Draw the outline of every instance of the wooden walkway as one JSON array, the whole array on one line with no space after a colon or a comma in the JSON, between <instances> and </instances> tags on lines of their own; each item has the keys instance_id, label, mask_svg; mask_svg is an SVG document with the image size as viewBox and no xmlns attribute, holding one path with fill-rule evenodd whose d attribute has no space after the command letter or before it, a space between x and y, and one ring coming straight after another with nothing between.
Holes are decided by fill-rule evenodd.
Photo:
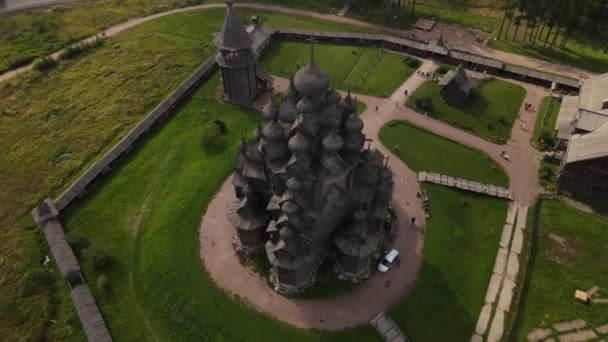
<instances>
[{"instance_id":1,"label":"wooden walkway","mask_svg":"<svg viewBox=\"0 0 608 342\"><path fill-rule=\"evenodd\" d=\"M482 183L465 179L443 175L436 173L423 171L418 173L418 182L428 182L478 193L505 199L513 200L513 195L508 189L501 187Z\"/></svg>"},{"instance_id":2,"label":"wooden walkway","mask_svg":"<svg viewBox=\"0 0 608 342\"><path fill-rule=\"evenodd\" d=\"M369 322L382 337L384 341L389 342L410 342L409 338L405 335L393 320L383 312L380 312Z\"/></svg>"}]
</instances>

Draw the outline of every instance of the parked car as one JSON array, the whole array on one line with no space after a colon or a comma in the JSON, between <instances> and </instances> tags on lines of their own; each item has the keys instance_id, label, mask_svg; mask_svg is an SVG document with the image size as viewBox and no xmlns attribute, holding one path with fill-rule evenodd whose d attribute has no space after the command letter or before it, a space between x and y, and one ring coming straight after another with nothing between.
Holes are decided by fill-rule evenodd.
<instances>
[{"instance_id":1,"label":"parked car","mask_svg":"<svg viewBox=\"0 0 608 342\"><path fill-rule=\"evenodd\" d=\"M383 273L388 271L392 266L398 263L399 263L399 253L396 249L392 249L383 257L378 265L378 271Z\"/></svg>"}]
</instances>

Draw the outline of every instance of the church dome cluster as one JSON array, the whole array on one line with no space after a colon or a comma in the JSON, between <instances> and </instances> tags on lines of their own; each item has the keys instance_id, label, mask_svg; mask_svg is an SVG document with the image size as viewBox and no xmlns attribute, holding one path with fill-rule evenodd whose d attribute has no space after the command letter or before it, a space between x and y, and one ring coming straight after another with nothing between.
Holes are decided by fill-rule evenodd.
<instances>
[{"instance_id":1,"label":"church dome cluster","mask_svg":"<svg viewBox=\"0 0 608 342\"><path fill-rule=\"evenodd\" d=\"M351 278L364 279L369 276L372 257L380 251L387 224L391 223L390 207L393 185L392 174L380 152L364 146L363 121L356 115L356 102L350 94L343 97L335 89L329 89L329 75L312 61L296 72L288 89L279 101L272 101L262 110L262 124L254 131L252 140L241 142L237 148L234 183L237 200L227 216L237 231L237 250L247 253L265 253L272 267L271 281L280 293L295 293L311 285L318 267L327 258L333 258L337 270Z\"/></svg>"}]
</instances>

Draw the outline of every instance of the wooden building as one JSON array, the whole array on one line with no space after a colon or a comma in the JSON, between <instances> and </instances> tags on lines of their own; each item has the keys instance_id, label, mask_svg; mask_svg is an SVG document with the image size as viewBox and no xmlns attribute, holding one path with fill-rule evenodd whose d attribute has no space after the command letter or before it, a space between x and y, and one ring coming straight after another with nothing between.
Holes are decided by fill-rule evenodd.
<instances>
[{"instance_id":1,"label":"wooden building","mask_svg":"<svg viewBox=\"0 0 608 342\"><path fill-rule=\"evenodd\" d=\"M608 199L608 73L583 80L579 96L564 96L555 127L557 131L558 142L556 148L565 152L560 168L557 183L559 187L567 191L584 195L588 197Z\"/></svg>"},{"instance_id":2,"label":"wooden building","mask_svg":"<svg viewBox=\"0 0 608 342\"><path fill-rule=\"evenodd\" d=\"M463 66L461 64L456 71L451 70L438 82L441 87L441 93L443 97L448 103L461 105L466 103L470 93L474 86L473 82L466 73Z\"/></svg>"}]
</instances>

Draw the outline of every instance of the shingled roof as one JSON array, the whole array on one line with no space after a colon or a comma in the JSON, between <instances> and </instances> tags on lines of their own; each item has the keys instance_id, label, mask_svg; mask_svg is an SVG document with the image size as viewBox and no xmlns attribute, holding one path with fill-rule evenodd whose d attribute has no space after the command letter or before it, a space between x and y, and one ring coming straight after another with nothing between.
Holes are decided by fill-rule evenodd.
<instances>
[{"instance_id":1,"label":"shingled roof","mask_svg":"<svg viewBox=\"0 0 608 342\"><path fill-rule=\"evenodd\" d=\"M439 85L441 86L445 86L455 81L458 87L464 92L469 92L474 86L473 82L467 75L462 65L460 65L456 71L451 70L440 80Z\"/></svg>"},{"instance_id":2,"label":"shingled roof","mask_svg":"<svg viewBox=\"0 0 608 342\"><path fill-rule=\"evenodd\" d=\"M586 160L608 157L608 122L594 132L586 134L574 134L571 139L566 158L566 163L571 163Z\"/></svg>"},{"instance_id":3,"label":"shingled roof","mask_svg":"<svg viewBox=\"0 0 608 342\"><path fill-rule=\"evenodd\" d=\"M252 46L252 41L250 37L247 33L242 23L236 14L233 9L233 0L226 0L227 10L221 33L215 38L215 44L222 50L237 51L253 47Z\"/></svg>"}]
</instances>

